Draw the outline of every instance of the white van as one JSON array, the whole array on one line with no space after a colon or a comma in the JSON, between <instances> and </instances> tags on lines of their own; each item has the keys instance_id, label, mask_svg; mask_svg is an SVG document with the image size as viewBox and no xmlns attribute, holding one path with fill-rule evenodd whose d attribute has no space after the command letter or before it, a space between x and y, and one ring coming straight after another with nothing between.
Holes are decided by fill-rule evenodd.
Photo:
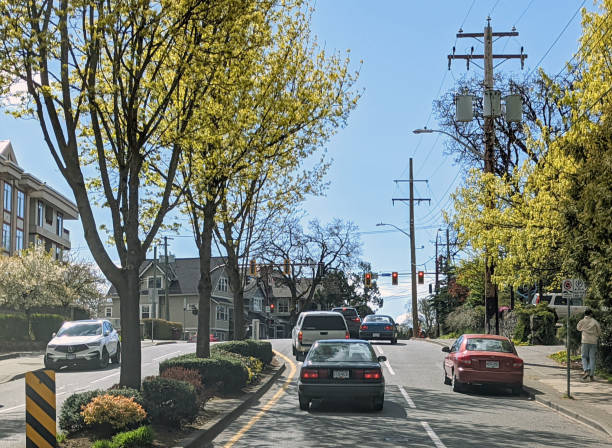
<instances>
[{"instance_id":1,"label":"white van","mask_svg":"<svg viewBox=\"0 0 612 448\"><path fill-rule=\"evenodd\" d=\"M553 309L559 318L564 318L568 316L567 307L567 300L563 297L562 293L547 293L543 294L541 299L539 293L536 293L531 301L532 305L536 305L540 303L547 303L549 308ZM583 313L586 308L583 303L583 299L570 299L570 313L573 314Z\"/></svg>"}]
</instances>

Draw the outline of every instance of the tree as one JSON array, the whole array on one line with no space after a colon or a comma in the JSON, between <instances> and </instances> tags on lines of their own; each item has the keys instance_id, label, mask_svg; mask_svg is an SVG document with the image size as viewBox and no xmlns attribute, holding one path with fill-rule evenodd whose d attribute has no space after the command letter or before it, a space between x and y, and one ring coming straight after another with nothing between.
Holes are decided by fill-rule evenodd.
<instances>
[{"instance_id":1,"label":"tree","mask_svg":"<svg viewBox=\"0 0 612 448\"><path fill-rule=\"evenodd\" d=\"M107 284L103 276L94 264L79 259L69 253L67 257L62 263L62 276L59 280L60 284L58 290L60 303L64 306L68 306L72 304L77 304L89 311L91 315L97 316L101 307L107 300L106 292L107 288Z\"/></svg>"},{"instance_id":2,"label":"tree","mask_svg":"<svg viewBox=\"0 0 612 448\"><path fill-rule=\"evenodd\" d=\"M130 0L101 2L60 0L34 4L24 0L1 0L0 5L2 23L0 27L2 78L0 85L7 87L19 79L27 85L27 94L15 115L37 118L48 147L58 167L74 194L88 245L97 264L119 293L122 337L121 385L140 388L141 357L139 327L139 269L167 213L174 206L171 193L182 148L182 137L205 86L216 81L213 75L229 56L224 47L228 27L248 28L251 0L240 0L163 2ZM104 208L102 220L111 223L110 236L116 256L109 253L97 231L98 224L92 207L97 204ZM192 90L181 88L184 84L198 87ZM119 267L112 261L118 257Z\"/></svg>"},{"instance_id":3,"label":"tree","mask_svg":"<svg viewBox=\"0 0 612 448\"><path fill-rule=\"evenodd\" d=\"M418 305L419 314L423 317L424 330L426 335L434 335L435 333L436 317L437 319L435 304L433 300L429 298L419 300Z\"/></svg>"}]
</instances>

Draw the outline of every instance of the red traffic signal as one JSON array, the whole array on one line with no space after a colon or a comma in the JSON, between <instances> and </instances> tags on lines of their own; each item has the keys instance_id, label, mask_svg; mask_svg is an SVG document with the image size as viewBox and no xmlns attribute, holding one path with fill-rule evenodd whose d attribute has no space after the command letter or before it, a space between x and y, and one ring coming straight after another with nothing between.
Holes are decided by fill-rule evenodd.
<instances>
[{"instance_id":1,"label":"red traffic signal","mask_svg":"<svg viewBox=\"0 0 612 448\"><path fill-rule=\"evenodd\" d=\"M367 288L371 287L372 274L368 272L369 273L365 273L364 280L364 284Z\"/></svg>"},{"instance_id":2,"label":"red traffic signal","mask_svg":"<svg viewBox=\"0 0 612 448\"><path fill-rule=\"evenodd\" d=\"M418 284L424 284L424 271L418 271Z\"/></svg>"},{"instance_id":3,"label":"red traffic signal","mask_svg":"<svg viewBox=\"0 0 612 448\"><path fill-rule=\"evenodd\" d=\"M271 303L270 306L270 311L273 312L274 312L275 307L274 303Z\"/></svg>"},{"instance_id":4,"label":"red traffic signal","mask_svg":"<svg viewBox=\"0 0 612 448\"><path fill-rule=\"evenodd\" d=\"M392 285L398 285L398 272L392 272L391 276L392 278Z\"/></svg>"}]
</instances>

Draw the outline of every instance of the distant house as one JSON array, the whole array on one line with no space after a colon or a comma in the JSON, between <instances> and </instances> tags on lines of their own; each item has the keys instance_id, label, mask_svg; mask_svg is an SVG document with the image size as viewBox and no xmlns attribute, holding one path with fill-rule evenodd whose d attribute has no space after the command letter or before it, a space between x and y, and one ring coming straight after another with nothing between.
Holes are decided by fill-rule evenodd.
<instances>
[{"instance_id":1,"label":"distant house","mask_svg":"<svg viewBox=\"0 0 612 448\"><path fill-rule=\"evenodd\" d=\"M78 210L76 205L70 200L40 180L23 170L18 163L11 142L7 140L0 140L0 215L2 219L0 231L0 254L12 255L27 247L31 244L41 245L57 259L63 259L63 253L71 248L70 233L64 226L65 220L78 220Z\"/></svg>"}]
</instances>

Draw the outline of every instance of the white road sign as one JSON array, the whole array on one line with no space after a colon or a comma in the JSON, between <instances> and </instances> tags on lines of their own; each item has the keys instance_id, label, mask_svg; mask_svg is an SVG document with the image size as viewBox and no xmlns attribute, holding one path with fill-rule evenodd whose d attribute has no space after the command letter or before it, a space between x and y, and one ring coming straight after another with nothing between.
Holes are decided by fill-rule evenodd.
<instances>
[{"instance_id":1,"label":"white road sign","mask_svg":"<svg viewBox=\"0 0 612 448\"><path fill-rule=\"evenodd\" d=\"M583 298L585 294L586 290L586 286L585 282L581 279L566 279L562 281L562 293L564 298Z\"/></svg>"}]
</instances>

